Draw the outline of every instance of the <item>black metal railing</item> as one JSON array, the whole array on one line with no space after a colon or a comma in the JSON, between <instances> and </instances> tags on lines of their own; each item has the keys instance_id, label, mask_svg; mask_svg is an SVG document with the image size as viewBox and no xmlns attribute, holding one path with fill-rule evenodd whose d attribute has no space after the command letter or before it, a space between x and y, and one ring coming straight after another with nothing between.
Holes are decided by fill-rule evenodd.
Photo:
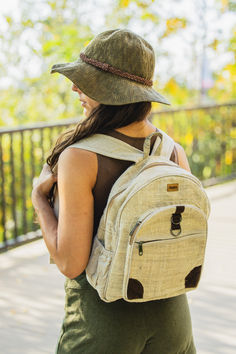
<instances>
[{"instance_id":1,"label":"black metal railing","mask_svg":"<svg viewBox=\"0 0 236 354\"><path fill-rule=\"evenodd\" d=\"M41 236L38 224L35 221L35 217L31 202L31 192L34 179L40 174L42 167L51 148L61 132L78 121L78 119L73 119L50 124L41 123L36 125L6 129L0 129L0 250L4 250L11 247Z\"/></svg>"},{"instance_id":2,"label":"black metal railing","mask_svg":"<svg viewBox=\"0 0 236 354\"><path fill-rule=\"evenodd\" d=\"M49 151L60 133L70 126L76 123L78 119L60 121L54 124L44 123L30 126L7 129L0 129L0 250L4 250L32 239L40 237L39 226L36 222L31 202L31 193L33 181L40 173ZM156 126L165 131L184 147L187 154L192 172L205 183L215 183L219 180L235 176L236 168L236 102L222 105L153 112L150 118Z\"/></svg>"},{"instance_id":3,"label":"black metal railing","mask_svg":"<svg viewBox=\"0 0 236 354\"><path fill-rule=\"evenodd\" d=\"M221 180L234 175L236 171L236 102L231 103L209 106L171 110L153 113L151 118L153 123L174 138L174 140L183 146L187 154L192 173L204 182L205 185L215 183Z\"/></svg>"}]
</instances>

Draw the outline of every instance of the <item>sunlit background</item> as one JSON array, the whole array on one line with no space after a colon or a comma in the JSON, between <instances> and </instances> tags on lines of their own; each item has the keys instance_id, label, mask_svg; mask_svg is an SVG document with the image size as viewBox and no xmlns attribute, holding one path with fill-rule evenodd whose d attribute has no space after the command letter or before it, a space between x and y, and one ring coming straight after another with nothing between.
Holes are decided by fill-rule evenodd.
<instances>
[{"instance_id":1,"label":"sunlit background","mask_svg":"<svg viewBox=\"0 0 236 354\"><path fill-rule=\"evenodd\" d=\"M80 52L96 34L105 30L117 28L128 28L141 35L151 43L155 50L156 58L156 67L154 79L154 87L169 99L172 104L170 108L154 102L151 119L155 125L165 131L184 147L188 157L192 172L207 185L235 176L236 166L236 139L235 102L236 94L235 39L236 7L234 1L224 0L171 0L165 1L135 0L9 0L0 3L0 197L0 242L3 248L19 239L19 235L25 235L37 229L34 218L31 202L32 182L39 174L48 154L60 132L80 119L83 111L77 96L71 89L71 82L60 75L50 75L50 69L53 64L77 60Z\"/></svg>"},{"instance_id":2,"label":"sunlit background","mask_svg":"<svg viewBox=\"0 0 236 354\"><path fill-rule=\"evenodd\" d=\"M53 64L77 60L81 50L99 33L108 29L127 28L141 35L151 43L155 50L156 64L154 87L171 101L170 107L154 103L150 120L184 147L189 161L192 173L200 179L205 187L211 202L211 212L208 227L209 231L204 275L199 288L189 299L196 347L199 354L236 354L235 327L235 249L236 137L236 4L235 0L0 0L0 258L1 284L0 307L0 352L4 354L11 353L53 353L62 317L64 294L59 272L52 265L48 265L49 258L41 240L23 245L42 236L35 219L31 199L32 184L40 173L44 163L59 134L81 119L83 111L77 96L71 89L71 82L60 74L50 75L50 69Z\"/></svg>"},{"instance_id":3,"label":"sunlit background","mask_svg":"<svg viewBox=\"0 0 236 354\"><path fill-rule=\"evenodd\" d=\"M62 118L75 117L81 110L75 94L71 94L69 81L49 74L51 64L76 60L80 51L95 35L104 30L118 28L128 28L145 37L155 49L156 57L155 87L167 96L174 107L181 105L190 106L201 104L225 103L234 99L236 95L235 82L235 26L236 18L234 1L222 0L170 0L166 1L138 0L59 0L55 1L45 0L8 0L0 3L0 90L0 125L10 126L39 121L54 121ZM154 104L159 110L163 107Z\"/></svg>"}]
</instances>

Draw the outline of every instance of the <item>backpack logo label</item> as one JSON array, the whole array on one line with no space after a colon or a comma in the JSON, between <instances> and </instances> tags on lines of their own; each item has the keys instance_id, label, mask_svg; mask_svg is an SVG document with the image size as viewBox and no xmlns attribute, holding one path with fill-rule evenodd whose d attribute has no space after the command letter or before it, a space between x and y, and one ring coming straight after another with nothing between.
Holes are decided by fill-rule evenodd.
<instances>
[{"instance_id":1,"label":"backpack logo label","mask_svg":"<svg viewBox=\"0 0 236 354\"><path fill-rule=\"evenodd\" d=\"M174 191L178 191L179 189L179 184L177 183L173 184L167 184L167 191L169 192Z\"/></svg>"}]
</instances>

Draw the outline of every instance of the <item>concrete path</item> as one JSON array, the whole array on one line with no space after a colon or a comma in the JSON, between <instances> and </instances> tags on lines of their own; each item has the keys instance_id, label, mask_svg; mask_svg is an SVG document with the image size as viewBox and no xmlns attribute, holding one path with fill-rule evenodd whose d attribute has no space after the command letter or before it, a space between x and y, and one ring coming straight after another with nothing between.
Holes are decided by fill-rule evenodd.
<instances>
[{"instance_id":1,"label":"concrete path","mask_svg":"<svg viewBox=\"0 0 236 354\"><path fill-rule=\"evenodd\" d=\"M205 189L211 201L211 214L209 220L209 234L203 275L198 290L192 292L188 294L192 318L195 341L199 354L236 354L236 181L225 184Z\"/></svg>"},{"instance_id":2,"label":"concrete path","mask_svg":"<svg viewBox=\"0 0 236 354\"><path fill-rule=\"evenodd\" d=\"M39 240L10 251L5 254L0 254L0 354L29 354L54 353L57 339L63 317L64 305L64 277L60 274L55 265L50 265L48 254L43 242Z\"/></svg>"},{"instance_id":3,"label":"concrete path","mask_svg":"<svg viewBox=\"0 0 236 354\"><path fill-rule=\"evenodd\" d=\"M63 287L64 279L55 266L49 264L49 259L44 243L40 240L0 255L0 354L50 354L54 352L63 316L64 298L64 291ZM236 214L236 181L225 184L208 188L207 192L211 200L212 211L209 221L209 235L204 270L199 289L188 294L193 326L194 336L198 354L236 354L236 348Z\"/></svg>"}]
</instances>

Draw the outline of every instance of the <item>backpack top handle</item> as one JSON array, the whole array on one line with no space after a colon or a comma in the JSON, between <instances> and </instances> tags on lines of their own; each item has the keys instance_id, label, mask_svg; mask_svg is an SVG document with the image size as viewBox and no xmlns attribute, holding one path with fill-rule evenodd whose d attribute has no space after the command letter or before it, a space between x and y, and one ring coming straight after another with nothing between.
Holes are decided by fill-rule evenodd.
<instances>
[{"instance_id":1,"label":"backpack top handle","mask_svg":"<svg viewBox=\"0 0 236 354\"><path fill-rule=\"evenodd\" d=\"M144 160L146 158L150 155L156 155L157 149L160 153L163 139L163 135L158 131L157 131L155 132L154 132L145 138L144 144L143 147L143 156ZM151 149L151 140L153 136L157 136L156 140L153 147L152 152Z\"/></svg>"}]
</instances>

